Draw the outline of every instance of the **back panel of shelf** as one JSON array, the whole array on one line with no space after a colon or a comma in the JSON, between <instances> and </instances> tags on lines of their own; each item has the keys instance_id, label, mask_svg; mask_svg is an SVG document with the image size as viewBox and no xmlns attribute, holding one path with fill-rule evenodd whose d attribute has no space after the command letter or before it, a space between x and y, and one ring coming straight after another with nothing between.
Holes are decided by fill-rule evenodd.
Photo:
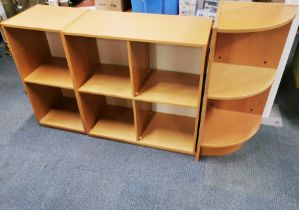
<instances>
[{"instance_id":1,"label":"back panel of shelf","mask_svg":"<svg viewBox=\"0 0 299 210\"><path fill-rule=\"evenodd\" d=\"M215 54L213 60L216 62L230 63L233 64L255 66L273 68L277 68L289 31L291 24L287 24L287 25L274 29L266 31L246 33L217 33L217 37L215 49Z\"/></svg>"}]
</instances>

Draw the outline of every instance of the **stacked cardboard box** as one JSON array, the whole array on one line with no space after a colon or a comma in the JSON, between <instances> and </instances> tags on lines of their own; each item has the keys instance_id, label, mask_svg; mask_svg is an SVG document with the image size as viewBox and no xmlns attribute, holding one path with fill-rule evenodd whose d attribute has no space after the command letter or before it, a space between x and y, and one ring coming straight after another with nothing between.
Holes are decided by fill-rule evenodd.
<instances>
[{"instance_id":1,"label":"stacked cardboard box","mask_svg":"<svg viewBox=\"0 0 299 210\"><path fill-rule=\"evenodd\" d=\"M95 3L96 9L99 10L108 10L119 11L123 11L127 10L130 6L130 0L96 0Z\"/></svg>"},{"instance_id":2,"label":"stacked cardboard box","mask_svg":"<svg viewBox=\"0 0 299 210\"><path fill-rule=\"evenodd\" d=\"M179 13L180 15L191 16L195 16L198 8L198 0L180 0L179 3Z\"/></svg>"}]
</instances>

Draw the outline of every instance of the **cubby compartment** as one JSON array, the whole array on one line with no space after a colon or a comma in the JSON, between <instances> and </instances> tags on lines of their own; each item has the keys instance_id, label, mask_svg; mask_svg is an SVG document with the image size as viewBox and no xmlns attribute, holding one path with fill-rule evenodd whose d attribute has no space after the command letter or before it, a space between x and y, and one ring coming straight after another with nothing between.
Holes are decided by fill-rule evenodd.
<instances>
[{"instance_id":1,"label":"cubby compartment","mask_svg":"<svg viewBox=\"0 0 299 210\"><path fill-rule=\"evenodd\" d=\"M203 139L201 144L202 148L201 155L221 155L230 153L240 149L240 147L258 131L260 124L265 103L269 92L269 88L260 94L245 99L225 100L219 100L209 99L207 103L207 109L203 133Z\"/></svg>"},{"instance_id":2,"label":"cubby compartment","mask_svg":"<svg viewBox=\"0 0 299 210\"><path fill-rule=\"evenodd\" d=\"M65 89L55 87L26 83L26 89L31 101L36 117L40 124L51 127L64 129L83 133L84 129L82 121L80 116L76 99L75 94L73 90Z\"/></svg>"},{"instance_id":3,"label":"cubby compartment","mask_svg":"<svg viewBox=\"0 0 299 210\"><path fill-rule=\"evenodd\" d=\"M18 67L20 75L23 81L30 83L37 84L46 85L63 88L69 89L73 89L72 79L71 78L62 45L60 37L58 33L26 29L12 28L6 27L5 30L7 36ZM56 48L54 47L62 49L60 52L59 57L54 57L56 56L52 49ZM51 43L47 40L51 39ZM55 45L55 47L51 46Z\"/></svg>"},{"instance_id":4,"label":"cubby compartment","mask_svg":"<svg viewBox=\"0 0 299 210\"><path fill-rule=\"evenodd\" d=\"M197 107L199 99L200 74L202 70L202 63L204 63L202 52L202 48L185 46L172 45L149 43L133 42L129 42L129 53L133 78L133 91L138 100L166 103L191 107Z\"/></svg>"},{"instance_id":5,"label":"cubby compartment","mask_svg":"<svg viewBox=\"0 0 299 210\"><path fill-rule=\"evenodd\" d=\"M80 92L80 96L83 108L86 124L89 135L111 139L119 140L128 142L132 142L136 141L136 134L134 124L134 118L132 105L132 101L130 100L112 97L108 97L103 95L98 95Z\"/></svg>"},{"instance_id":6,"label":"cubby compartment","mask_svg":"<svg viewBox=\"0 0 299 210\"><path fill-rule=\"evenodd\" d=\"M142 145L172 151L188 154L194 154L195 150L195 142L197 133L196 122L196 116L197 110L190 108L183 107L170 105L166 104L154 103L139 101L134 102L135 109L135 113L138 139L138 143Z\"/></svg>"},{"instance_id":7,"label":"cubby compartment","mask_svg":"<svg viewBox=\"0 0 299 210\"><path fill-rule=\"evenodd\" d=\"M84 37L73 36L64 36L70 59L75 81L77 86L81 92L95 94L99 94L124 98L130 98L132 94L130 78L130 71L128 65L128 54L126 41L107 39L100 39Z\"/></svg>"}]
</instances>

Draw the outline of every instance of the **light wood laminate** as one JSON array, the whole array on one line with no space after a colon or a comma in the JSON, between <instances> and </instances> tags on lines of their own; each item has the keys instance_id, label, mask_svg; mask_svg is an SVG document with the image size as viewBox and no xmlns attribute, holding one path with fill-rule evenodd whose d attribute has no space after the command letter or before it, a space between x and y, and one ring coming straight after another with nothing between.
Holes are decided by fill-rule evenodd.
<instances>
[{"instance_id":1,"label":"light wood laminate","mask_svg":"<svg viewBox=\"0 0 299 210\"><path fill-rule=\"evenodd\" d=\"M64 110L55 109L51 109L46 115L46 116L41 119L40 124L51 127L63 129L77 132L84 133L84 130L80 115L79 114L78 112L72 112Z\"/></svg>"},{"instance_id":2,"label":"light wood laminate","mask_svg":"<svg viewBox=\"0 0 299 210\"><path fill-rule=\"evenodd\" d=\"M191 107L197 107L198 103L199 86L199 82L200 76L198 75L175 72L165 71L153 70L136 98L138 100L142 100L152 102L156 102L167 103L175 105L179 105Z\"/></svg>"},{"instance_id":3,"label":"light wood laminate","mask_svg":"<svg viewBox=\"0 0 299 210\"><path fill-rule=\"evenodd\" d=\"M194 135L195 118L188 117L169 114L161 113L153 113L153 114L150 120L142 135L142 140L138 141L141 145L148 146L160 149L173 151L187 154L194 155L193 149L194 145Z\"/></svg>"},{"instance_id":4,"label":"light wood laminate","mask_svg":"<svg viewBox=\"0 0 299 210\"><path fill-rule=\"evenodd\" d=\"M114 65L104 64L100 64L94 73L88 81L82 85L79 89L80 92L98 94L123 98L132 98L132 92L130 80L130 73L128 67Z\"/></svg>"},{"instance_id":5,"label":"light wood laminate","mask_svg":"<svg viewBox=\"0 0 299 210\"><path fill-rule=\"evenodd\" d=\"M116 106L106 105L103 109L96 124L94 126L90 131L89 133L90 135L118 140L129 142L136 141L136 134L134 126L133 110L130 108Z\"/></svg>"},{"instance_id":6,"label":"light wood laminate","mask_svg":"<svg viewBox=\"0 0 299 210\"><path fill-rule=\"evenodd\" d=\"M25 82L30 83L45 85L49 85L49 86L65 88L69 89L73 89L73 85L70 73L65 59L59 58L53 58L46 62L40 66L24 79Z\"/></svg>"},{"instance_id":7,"label":"light wood laminate","mask_svg":"<svg viewBox=\"0 0 299 210\"><path fill-rule=\"evenodd\" d=\"M212 63L211 74L209 83L208 98L213 99L224 99L222 100L239 99L244 98L259 94L271 86L275 76L275 69L250 66L229 64L219 63Z\"/></svg>"},{"instance_id":8,"label":"light wood laminate","mask_svg":"<svg viewBox=\"0 0 299 210\"><path fill-rule=\"evenodd\" d=\"M291 22L295 16L297 9L295 5L275 4L264 3L242 2L231 2L233 1L226 2L224 1L222 5L220 19L217 27L219 32L230 33L236 33L253 32L264 31L276 28L278 28Z\"/></svg>"},{"instance_id":9,"label":"light wood laminate","mask_svg":"<svg viewBox=\"0 0 299 210\"><path fill-rule=\"evenodd\" d=\"M27 29L32 29L46 31L59 32L66 26L71 22L87 11L79 9L72 8L66 7L55 7L43 5L38 4L23 12L10 18L2 23L0 24L6 27L20 28Z\"/></svg>"},{"instance_id":10,"label":"light wood laminate","mask_svg":"<svg viewBox=\"0 0 299 210\"><path fill-rule=\"evenodd\" d=\"M199 47L206 46L208 43L212 21L211 19L204 17L181 16L137 13L127 13L108 11L89 11L83 15L75 22L71 24L63 30L63 34L73 35L77 35L89 37L105 38L123 40L158 43L171 44L190 46L197 46Z\"/></svg>"}]
</instances>

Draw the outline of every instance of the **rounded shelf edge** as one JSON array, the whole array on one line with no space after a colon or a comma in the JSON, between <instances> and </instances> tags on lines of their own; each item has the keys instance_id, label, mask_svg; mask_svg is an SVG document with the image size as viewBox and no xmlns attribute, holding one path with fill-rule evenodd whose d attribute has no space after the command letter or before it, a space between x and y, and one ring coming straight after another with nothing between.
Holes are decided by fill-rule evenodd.
<instances>
[{"instance_id":1,"label":"rounded shelf edge","mask_svg":"<svg viewBox=\"0 0 299 210\"><path fill-rule=\"evenodd\" d=\"M222 7L220 20L217 26L217 31L221 33L244 33L259 32L271 30L284 26L292 22L296 15L297 11L297 5L271 4L267 3L239 2L225 2Z\"/></svg>"}]
</instances>

